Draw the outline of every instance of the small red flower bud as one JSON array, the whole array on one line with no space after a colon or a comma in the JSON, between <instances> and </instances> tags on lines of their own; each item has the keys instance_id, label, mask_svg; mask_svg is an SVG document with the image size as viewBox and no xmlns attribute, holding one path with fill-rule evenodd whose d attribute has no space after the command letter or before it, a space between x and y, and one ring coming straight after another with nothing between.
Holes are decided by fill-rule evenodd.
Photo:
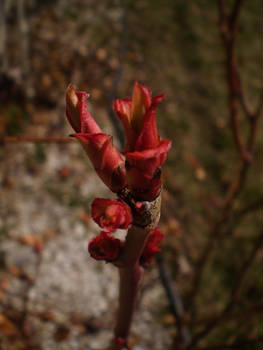
<instances>
[{"instance_id":1,"label":"small red flower bud","mask_svg":"<svg viewBox=\"0 0 263 350\"><path fill-rule=\"evenodd\" d=\"M143 265L149 264L153 259L155 255L160 249L160 244L162 241L164 237L164 236L160 231L158 227L157 226L154 230L149 233L145 247L140 258L140 264Z\"/></svg>"},{"instance_id":2,"label":"small red flower bud","mask_svg":"<svg viewBox=\"0 0 263 350\"><path fill-rule=\"evenodd\" d=\"M161 167L166 158L166 155L171 145L171 142L167 140L161 140L158 147L151 149L147 149L142 151L138 151L126 153L126 163L128 163L127 172L127 183L134 193L136 198L144 200L151 200L155 199L158 195L160 191L161 187Z\"/></svg>"},{"instance_id":3,"label":"small red flower bud","mask_svg":"<svg viewBox=\"0 0 263 350\"><path fill-rule=\"evenodd\" d=\"M80 133L102 133L100 128L89 113L87 108L86 101L89 96L86 92L76 92L74 85L69 85L66 91L66 115L68 120L75 132Z\"/></svg>"},{"instance_id":4,"label":"small red flower bud","mask_svg":"<svg viewBox=\"0 0 263 350\"><path fill-rule=\"evenodd\" d=\"M123 229L127 229L132 221L132 215L130 207L124 202L120 200L119 201L101 198L96 198L92 204L91 210L92 216L95 222L102 228L107 231L112 232L116 231L118 228Z\"/></svg>"},{"instance_id":5,"label":"small red flower bud","mask_svg":"<svg viewBox=\"0 0 263 350\"><path fill-rule=\"evenodd\" d=\"M145 117L145 116L151 107L154 100L155 109L157 106L157 101L156 97L152 98L151 93L148 87L141 85L136 81L134 85L132 99L115 100L113 106L116 114L122 123L125 131L126 137L126 141L125 152L132 151L135 149L136 142L141 132ZM161 98L158 97L158 103Z\"/></svg>"},{"instance_id":6,"label":"small red flower bud","mask_svg":"<svg viewBox=\"0 0 263 350\"><path fill-rule=\"evenodd\" d=\"M101 260L112 261L117 259L119 255L120 251L121 242L120 240L113 237L107 232L102 231L100 234L95 237L90 241L88 246L88 250L91 256L92 257L96 260Z\"/></svg>"},{"instance_id":7,"label":"small red flower bud","mask_svg":"<svg viewBox=\"0 0 263 350\"><path fill-rule=\"evenodd\" d=\"M125 150L127 177L127 184L136 198L144 200L152 200L158 196L161 188L161 176L160 168L165 160L168 151L171 145L171 141L167 140L161 140L158 134L156 122L156 110L158 103L164 99L164 95L159 95L152 98L150 90L146 87L141 85L135 81L133 92L132 99L116 100L114 103L114 109L120 120L123 124L127 140Z\"/></svg>"},{"instance_id":8,"label":"small red flower bud","mask_svg":"<svg viewBox=\"0 0 263 350\"><path fill-rule=\"evenodd\" d=\"M86 101L88 94L85 92L75 92L75 88L71 84L66 91L66 114L69 121L76 133L72 135L80 141L92 163L97 173L105 184L115 193L124 187L126 183L126 172L122 156L114 146L112 142L112 137L103 133L88 111Z\"/></svg>"}]
</instances>

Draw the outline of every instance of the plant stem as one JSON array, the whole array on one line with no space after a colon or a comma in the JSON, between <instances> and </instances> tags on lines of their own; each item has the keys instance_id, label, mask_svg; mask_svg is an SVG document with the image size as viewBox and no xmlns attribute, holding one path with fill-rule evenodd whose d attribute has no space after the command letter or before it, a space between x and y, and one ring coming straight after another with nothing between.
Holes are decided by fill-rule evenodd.
<instances>
[{"instance_id":1,"label":"plant stem","mask_svg":"<svg viewBox=\"0 0 263 350\"><path fill-rule=\"evenodd\" d=\"M114 334L116 339L120 337L125 340L127 339L133 316L139 288L139 286L144 270L137 262L134 266L126 268L120 268L119 271L120 280L119 301L119 307L117 315L117 322L115 328Z\"/></svg>"},{"instance_id":2,"label":"plant stem","mask_svg":"<svg viewBox=\"0 0 263 350\"><path fill-rule=\"evenodd\" d=\"M121 338L126 346L127 339L131 324L135 308L140 282L144 272L144 267L140 266L139 259L147 239L148 234L152 230L151 226L144 228L133 225L128 231L122 253L119 259L113 264L119 268L120 283L119 296L119 305L116 324L114 332L114 338L108 350L117 350L121 348L117 344L117 339Z\"/></svg>"},{"instance_id":3,"label":"plant stem","mask_svg":"<svg viewBox=\"0 0 263 350\"><path fill-rule=\"evenodd\" d=\"M77 141L74 138L70 137L59 137L61 136L55 137L42 137L22 136L16 136L14 137L4 137L2 141L2 142L4 145L8 143L23 143L27 142L32 143L64 143L73 142Z\"/></svg>"}]
</instances>

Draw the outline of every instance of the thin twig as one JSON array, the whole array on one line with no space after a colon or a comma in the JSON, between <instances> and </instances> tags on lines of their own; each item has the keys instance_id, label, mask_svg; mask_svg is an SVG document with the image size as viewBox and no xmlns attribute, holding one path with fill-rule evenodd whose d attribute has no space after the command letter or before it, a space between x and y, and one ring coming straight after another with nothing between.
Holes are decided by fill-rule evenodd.
<instances>
[{"instance_id":1,"label":"thin twig","mask_svg":"<svg viewBox=\"0 0 263 350\"><path fill-rule=\"evenodd\" d=\"M187 347L191 342L191 335L189 330L187 326L183 322L184 311L184 307L180 296L177 290L174 281L172 287L171 279L168 273L167 267L164 264L161 253L156 256L156 260L158 264L160 278L166 292L171 308L172 312L175 317L176 321L176 325L177 327L180 340Z\"/></svg>"},{"instance_id":2,"label":"thin twig","mask_svg":"<svg viewBox=\"0 0 263 350\"><path fill-rule=\"evenodd\" d=\"M244 2L244 0L235 0L235 2L233 6L232 13L230 14L229 21L231 28L235 35L235 33L237 29L238 22L238 18L240 14L241 9Z\"/></svg>"},{"instance_id":3,"label":"thin twig","mask_svg":"<svg viewBox=\"0 0 263 350\"><path fill-rule=\"evenodd\" d=\"M239 301L242 287L246 276L249 269L253 263L257 256L257 254L262 247L263 239L263 229L255 241L252 249L248 257L242 265L240 270L237 275L236 279L230 293L229 301L222 312L221 316L217 319L212 322L194 337L189 349L193 349L196 345L203 337L207 335L217 326L221 319L225 317L233 308Z\"/></svg>"},{"instance_id":4,"label":"thin twig","mask_svg":"<svg viewBox=\"0 0 263 350\"><path fill-rule=\"evenodd\" d=\"M231 236L233 232L234 229L238 227L242 221L248 215L252 212L258 211L259 210L263 210L263 198L259 198L259 199L236 211L232 219L232 221L229 225L224 231L222 235L222 236L227 237Z\"/></svg>"},{"instance_id":5,"label":"thin twig","mask_svg":"<svg viewBox=\"0 0 263 350\"><path fill-rule=\"evenodd\" d=\"M41 137L21 136L17 136L15 137L4 137L0 143L5 144L3 145L10 143L64 143L75 142L76 140L75 138L69 137Z\"/></svg>"},{"instance_id":6,"label":"thin twig","mask_svg":"<svg viewBox=\"0 0 263 350\"><path fill-rule=\"evenodd\" d=\"M229 103L231 127L233 135L240 158L238 170L229 186L225 196L224 206L218 218L211 228L207 242L200 256L195 273L193 282L193 286L189 294L189 300L188 307L191 308L194 302L196 296L199 290L203 274L207 263L216 245L216 243L222 232L222 230L231 218L235 201L245 187L246 182L249 169L250 168L255 150L256 138L258 131L259 120L262 114L261 111L263 103L263 95L260 99L259 105L254 113L250 111L251 117L249 121L249 134L245 145L239 126L239 111L238 100L240 97L240 91L242 91L237 60L235 54L235 49L238 20L243 2L243 0L236 0L229 18L226 13L225 0L218 0L219 18L219 26L224 48L225 48L226 62L227 81L229 93Z\"/></svg>"},{"instance_id":7,"label":"thin twig","mask_svg":"<svg viewBox=\"0 0 263 350\"><path fill-rule=\"evenodd\" d=\"M233 287L231 291L230 298L230 299L225 309L224 313L228 313L233 307L236 303L237 304L240 298L241 289L245 278L248 271L255 259L259 250L262 249L263 237L263 229L257 238L254 243L254 245L248 258L247 259L243 264L238 274Z\"/></svg>"},{"instance_id":8,"label":"thin twig","mask_svg":"<svg viewBox=\"0 0 263 350\"><path fill-rule=\"evenodd\" d=\"M238 103L240 95L240 84L241 84L238 72L238 65L237 60L235 55L236 37L237 27L241 6L244 0L236 0L231 14L228 18L226 13L224 1L218 1L219 7L219 15L220 31L223 43L225 48L226 54L226 67L228 84L229 96L230 123L236 146L237 150L242 158L245 158L246 156L245 148L243 138L240 129L239 120Z\"/></svg>"}]
</instances>

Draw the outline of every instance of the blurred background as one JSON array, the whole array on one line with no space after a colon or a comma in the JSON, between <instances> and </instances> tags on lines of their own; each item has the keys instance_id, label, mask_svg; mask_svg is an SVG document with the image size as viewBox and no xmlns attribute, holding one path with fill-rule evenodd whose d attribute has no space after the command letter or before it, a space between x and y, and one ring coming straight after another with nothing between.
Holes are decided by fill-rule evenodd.
<instances>
[{"instance_id":1,"label":"blurred background","mask_svg":"<svg viewBox=\"0 0 263 350\"><path fill-rule=\"evenodd\" d=\"M87 107L106 133L113 134L115 145L121 146L123 134L112 111L112 99L130 97L135 79L150 87L154 95L164 93L167 97L158 110L157 118L161 136L172 140L173 144L164 168L163 212L160 226L165 235L161 256L147 269L131 333L131 345L134 350L191 349L262 349L263 343L263 248L263 132L260 118L263 92L262 46L263 24L263 4L261 0L194 1L174 0L136 0L132 1L58 0L49 1L31 0L1 0L0 11L0 162L0 347L5 350L102 349L110 339L117 302L117 273L113 267L90 259L86 250L89 239L100 231L90 219L90 204L94 197L109 196L108 191L96 176L78 143L17 142L16 136L43 137L66 137L72 132L65 118L65 88L70 82L91 94Z\"/></svg>"}]
</instances>

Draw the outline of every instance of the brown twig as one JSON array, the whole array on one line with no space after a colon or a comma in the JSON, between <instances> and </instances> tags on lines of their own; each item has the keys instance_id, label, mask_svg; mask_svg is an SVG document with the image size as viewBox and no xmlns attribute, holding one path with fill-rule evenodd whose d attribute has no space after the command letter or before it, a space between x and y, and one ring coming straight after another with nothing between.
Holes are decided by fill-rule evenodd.
<instances>
[{"instance_id":1,"label":"brown twig","mask_svg":"<svg viewBox=\"0 0 263 350\"><path fill-rule=\"evenodd\" d=\"M198 261L193 281L193 286L189 294L189 301L188 306L190 309L194 302L196 296L199 290L204 270L209 259L216 245L216 243L221 234L224 227L231 218L235 201L242 191L245 186L248 172L252 162L256 143L256 138L258 131L259 120L262 114L263 97L260 98L259 104L255 111L247 110L249 117L249 132L246 144L240 131L239 120L239 104L240 98L244 102L243 88L241 83L235 50L238 22L243 0L235 0L231 14L227 16L224 0L218 0L219 18L219 26L226 57L226 66L227 84L229 92L229 99L230 121L233 137L235 141L236 147L240 156L238 170L229 186L225 196L224 205L218 218L211 228L208 239Z\"/></svg>"},{"instance_id":2,"label":"brown twig","mask_svg":"<svg viewBox=\"0 0 263 350\"><path fill-rule=\"evenodd\" d=\"M230 298L230 299L225 309L224 313L228 313L233 307L236 303L237 304L240 298L240 294L243 283L247 273L250 267L254 261L257 255L258 251L262 248L263 238L263 229L255 241L253 247L249 256L243 264L238 274L235 282L231 291Z\"/></svg>"},{"instance_id":3,"label":"brown twig","mask_svg":"<svg viewBox=\"0 0 263 350\"><path fill-rule=\"evenodd\" d=\"M2 142L4 145L10 143L62 143L75 142L76 140L75 138L69 137L41 137L21 136L17 136L15 137L4 137L2 141Z\"/></svg>"},{"instance_id":4,"label":"brown twig","mask_svg":"<svg viewBox=\"0 0 263 350\"><path fill-rule=\"evenodd\" d=\"M184 346L188 346L191 342L191 336L189 328L185 325L183 321L184 311L184 307L180 296L176 288L175 283L172 287L171 280L166 267L163 262L162 255L157 253L156 260L158 264L160 278L163 285L165 289L172 311L175 316L176 324L178 332L179 340Z\"/></svg>"},{"instance_id":5,"label":"brown twig","mask_svg":"<svg viewBox=\"0 0 263 350\"><path fill-rule=\"evenodd\" d=\"M225 48L226 54L226 67L228 84L229 96L230 123L237 149L242 158L246 157L244 142L241 134L239 122L238 102L240 97L240 84L241 84L238 73L238 67L237 60L235 54L236 35L237 29L238 20L243 0L236 0L231 14L228 18L225 7L225 3L223 0L219 0L219 17L220 31L223 43Z\"/></svg>"},{"instance_id":6,"label":"brown twig","mask_svg":"<svg viewBox=\"0 0 263 350\"><path fill-rule=\"evenodd\" d=\"M205 329L200 332L194 337L189 349L193 349L196 345L203 337L207 335L217 326L221 319L227 316L228 314L239 301L240 297L241 290L246 276L249 269L253 263L257 256L257 254L262 247L263 239L263 229L255 241L252 249L248 257L242 265L240 270L237 275L236 279L230 293L229 301L228 302L221 314L221 316L206 326Z\"/></svg>"},{"instance_id":7,"label":"brown twig","mask_svg":"<svg viewBox=\"0 0 263 350\"><path fill-rule=\"evenodd\" d=\"M233 232L234 229L238 227L244 218L252 212L258 211L263 209L263 198L259 198L259 199L236 211L233 217L232 221L224 231L222 234L222 236L227 237L231 236Z\"/></svg>"}]
</instances>

